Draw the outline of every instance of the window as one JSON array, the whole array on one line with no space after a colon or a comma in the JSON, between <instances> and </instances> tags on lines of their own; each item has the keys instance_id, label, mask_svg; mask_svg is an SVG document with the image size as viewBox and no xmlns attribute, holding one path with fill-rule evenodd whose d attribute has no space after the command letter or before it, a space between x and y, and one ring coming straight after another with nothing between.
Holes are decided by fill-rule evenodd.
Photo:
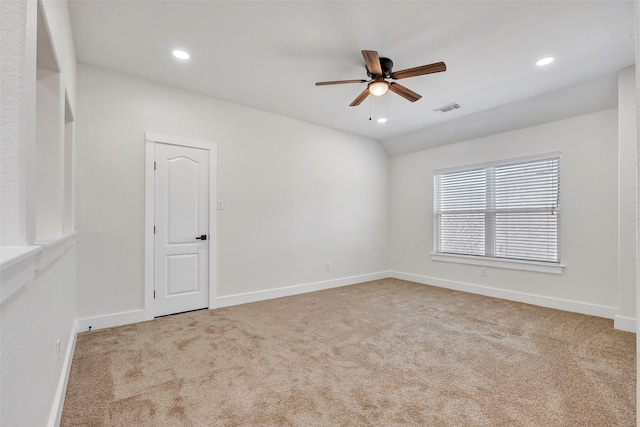
<instances>
[{"instance_id":1,"label":"window","mask_svg":"<svg viewBox=\"0 0 640 427\"><path fill-rule=\"evenodd\" d=\"M559 154L542 157L522 159L492 164L434 172L435 213L435 253L440 254L453 254L508 259L559 263L560 166Z\"/></svg>"}]
</instances>

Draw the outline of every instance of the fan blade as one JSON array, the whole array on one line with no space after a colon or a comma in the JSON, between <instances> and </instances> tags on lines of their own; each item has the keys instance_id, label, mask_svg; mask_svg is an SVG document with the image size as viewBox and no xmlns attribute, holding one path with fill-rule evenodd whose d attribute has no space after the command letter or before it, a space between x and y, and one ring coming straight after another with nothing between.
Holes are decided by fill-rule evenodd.
<instances>
[{"instance_id":1,"label":"fan blade","mask_svg":"<svg viewBox=\"0 0 640 427\"><path fill-rule=\"evenodd\" d=\"M359 83L363 83L367 81L368 80L364 80L360 79L361 80L346 80L334 81L316 82L315 84L316 86L331 85L342 84Z\"/></svg>"},{"instance_id":2,"label":"fan blade","mask_svg":"<svg viewBox=\"0 0 640 427\"><path fill-rule=\"evenodd\" d=\"M361 104L364 99L366 99L369 94L369 92L368 87L348 106L357 106Z\"/></svg>"},{"instance_id":3,"label":"fan blade","mask_svg":"<svg viewBox=\"0 0 640 427\"><path fill-rule=\"evenodd\" d=\"M378 75L382 74L382 70L378 53L376 51L362 50L361 52L365 60L366 66L369 72L373 75Z\"/></svg>"},{"instance_id":4,"label":"fan blade","mask_svg":"<svg viewBox=\"0 0 640 427\"><path fill-rule=\"evenodd\" d=\"M420 99L422 96L401 85L392 81L389 86L389 90L395 93L412 102L414 102Z\"/></svg>"},{"instance_id":5,"label":"fan blade","mask_svg":"<svg viewBox=\"0 0 640 427\"><path fill-rule=\"evenodd\" d=\"M391 73L390 78L395 79L400 79L434 73L442 72L446 71L446 64L442 62L435 63L402 70Z\"/></svg>"}]
</instances>

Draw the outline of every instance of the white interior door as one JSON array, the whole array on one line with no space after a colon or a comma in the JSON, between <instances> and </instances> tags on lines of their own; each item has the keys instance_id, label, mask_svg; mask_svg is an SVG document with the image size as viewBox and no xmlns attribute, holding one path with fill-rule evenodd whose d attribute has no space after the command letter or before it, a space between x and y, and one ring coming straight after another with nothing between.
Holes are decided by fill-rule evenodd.
<instances>
[{"instance_id":1,"label":"white interior door","mask_svg":"<svg viewBox=\"0 0 640 427\"><path fill-rule=\"evenodd\" d=\"M208 307L208 256L210 238L209 231L209 150L159 143L155 143L155 281L154 286L155 304L154 315L159 316Z\"/></svg>"}]
</instances>

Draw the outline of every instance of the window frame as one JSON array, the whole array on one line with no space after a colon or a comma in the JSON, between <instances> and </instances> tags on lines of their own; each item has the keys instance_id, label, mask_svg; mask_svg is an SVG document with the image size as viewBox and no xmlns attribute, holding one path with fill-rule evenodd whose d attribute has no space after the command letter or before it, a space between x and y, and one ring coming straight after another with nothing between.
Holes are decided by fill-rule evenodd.
<instances>
[{"instance_id":1,"label":"window frame","mask_svg":"<svg viewBox=\"0 0 640 427\"><path fill-rule=\"evenodd\" d=\"M558 215L557 226L557 261L544 261L499 257L493 255L478 255L438 252L440 233L438 222L438 214L436 210L436 177L440 175L454 173L493 168L539 161L557 159L560 163L561 155L558 151L531 156L505 159L482 163L435 170L433 172L433 251L430 256L432 261L448 262L487 267L491 267L522 270L556 274L562 274L565 266L561 261L561 232L560 207L554 212ZM493 244L495 237L495 228L489 233L485 233L491 241L485 241L485 254L487 245ZM490 189L486 189L484 194L488 194Z\"/></svg>"}]
</instances>

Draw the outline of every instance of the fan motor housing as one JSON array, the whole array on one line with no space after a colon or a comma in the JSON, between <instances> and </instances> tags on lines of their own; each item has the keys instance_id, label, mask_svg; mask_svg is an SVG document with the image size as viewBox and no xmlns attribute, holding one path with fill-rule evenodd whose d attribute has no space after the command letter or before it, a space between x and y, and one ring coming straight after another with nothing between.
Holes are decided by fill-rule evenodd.
<instances>
[{"instance_id":1,"label":"fan motor housing","mask_svg":"<svg viewBox=\"0 0 640 427\"><path fill-rule=\"evenodd\" d=\"M381 73L382 78L389 78L391 74L393 65L393 61L391 59L383 57L379 57L380 63L380 64L382 71L382 75ZM367 67L367 75L372 78L379 77L377 76L372 74Z\"/></svg>"}]
</instances>

